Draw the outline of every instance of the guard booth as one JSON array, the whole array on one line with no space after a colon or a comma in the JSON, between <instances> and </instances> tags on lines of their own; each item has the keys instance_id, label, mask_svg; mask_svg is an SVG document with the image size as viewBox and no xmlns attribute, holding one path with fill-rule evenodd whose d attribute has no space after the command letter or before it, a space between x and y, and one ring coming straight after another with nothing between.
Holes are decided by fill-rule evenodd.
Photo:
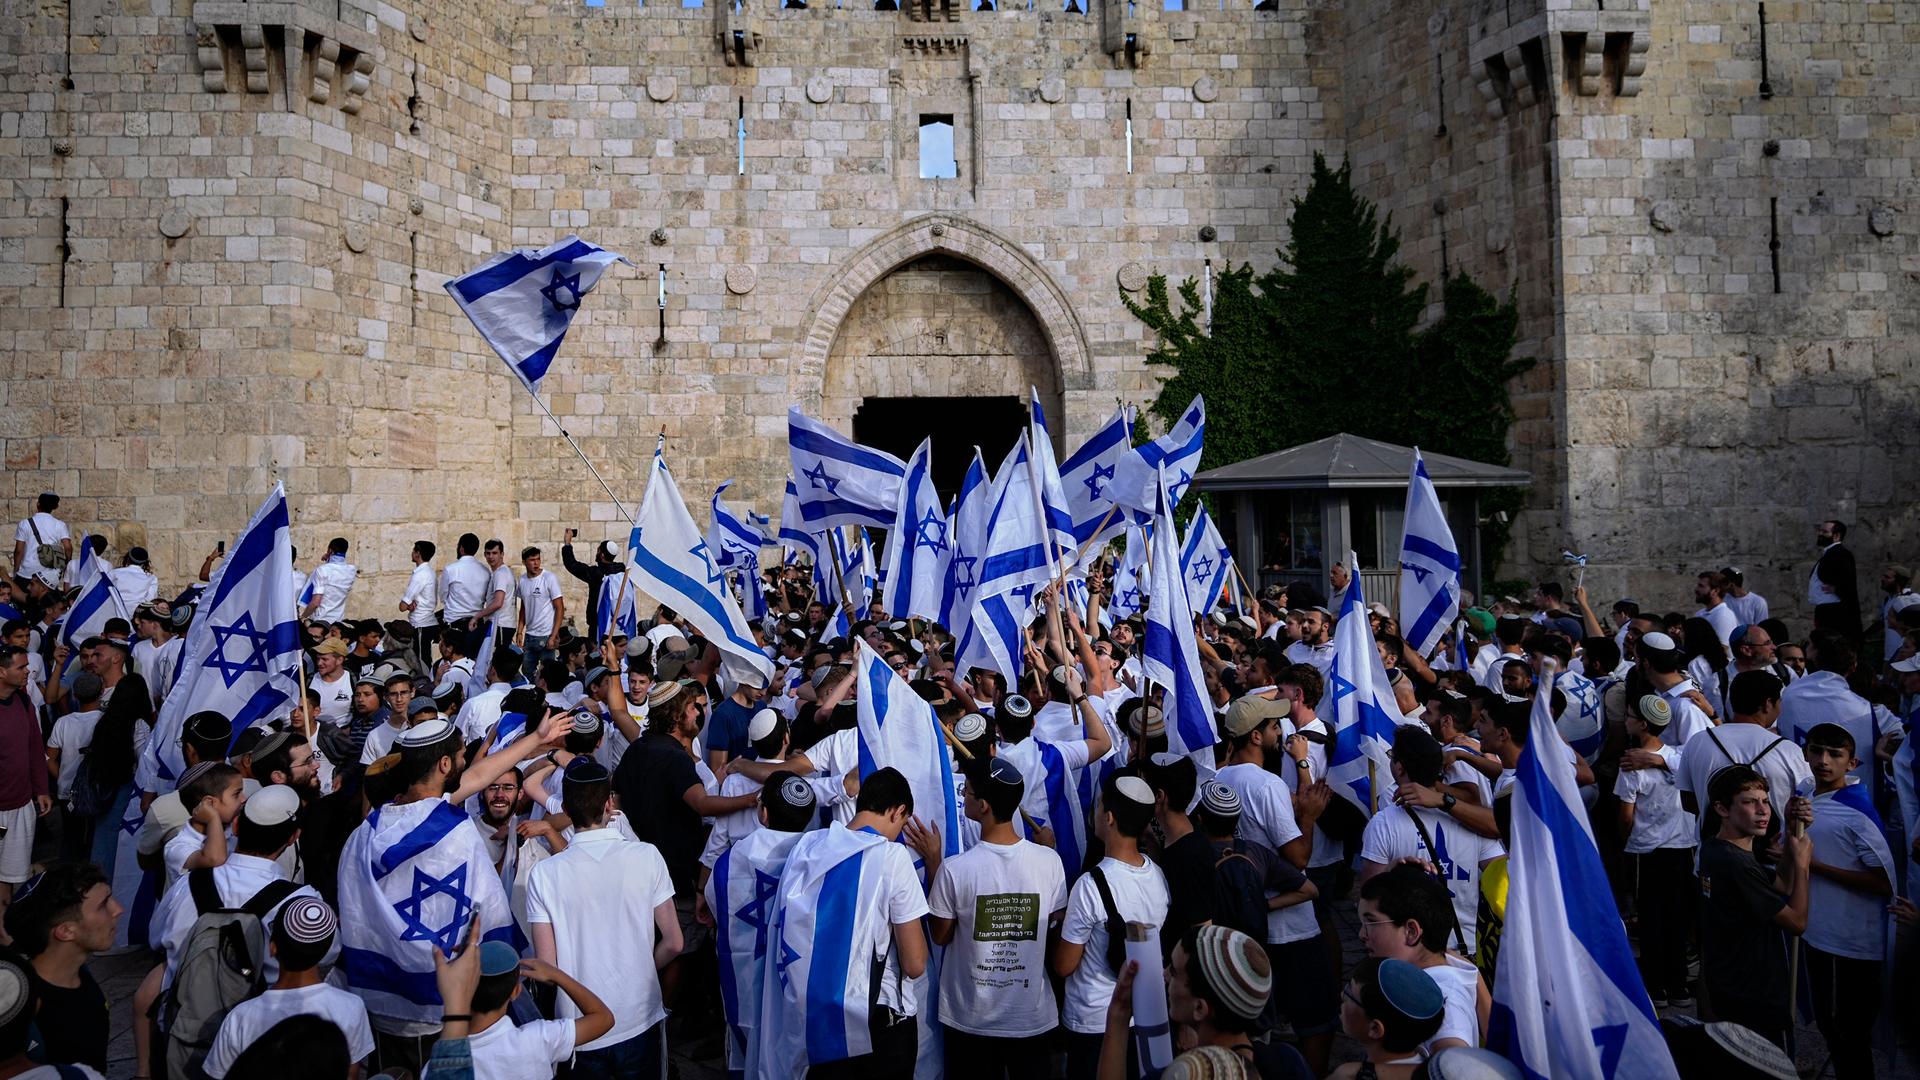
<instances>
[{"instance_id":1,"label":"guard booth","mask_svg":"<svg viewBox=\"0 0 1920 1080\"><path fill-rule=\"evenodd\" d=\"M1220 531L1232 546L1243 574L1257 587L1304 582L1331 596L1329 568L1350 550L1357 552L1365 597L1396 607L1407 482L1412 469L1413 449L1344 433L1203 472L1195 477L1193 489L1213 495ZM1462 586L1481 596L1479 492L1487 488L1531 486L1529 472L1435 453L1422 454L1462 556Z\"/></svg>"}]
</instances>

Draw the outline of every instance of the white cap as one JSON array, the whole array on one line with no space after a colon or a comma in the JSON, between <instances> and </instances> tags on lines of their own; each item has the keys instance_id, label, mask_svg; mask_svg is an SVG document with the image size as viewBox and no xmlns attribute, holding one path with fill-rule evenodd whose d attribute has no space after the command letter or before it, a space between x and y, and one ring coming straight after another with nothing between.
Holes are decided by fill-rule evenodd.
<instances>
[{"instance_id":1,"label":"white cap","mask_svg":"<svg viewBox=\"0 0 1920 1080\"><path fill-rule=\"evenodd\" d=\"M779 718L778 714L773 709L763 709L753 715L749 722L747 734L750 741L756 742L770 735L775 728Z\"/></svg>"},{"instance_id":2,"label":"white cap","mask_svg":"<svg viewBox=\"0 0 1920 1080\"><path fill-rule=\"evenodd\" d=\"M443 718L437 717L422 722L400 733L394 741L397 746L405 748L420 747L434 745L445 739L454 732L453 724Z\"/></svg>"},{"instance_id":3,"label":"white cap","mask_svg":"<svg viewBox=\"0 0 1920 1080\"><path fill-rule=\"evenodd\" d=\"M296 818L301 806L301 801L297 793L287 785L276 784L264 787L247 799L242 809L243 816L255 824L265 826L279 825Z\"/></svg>"},{"instance_id":4,"label":"white cap","mask_svg":"<svg viewBox=\"0 0 1920 1080\"><path fill-rule=\"evenodd\" d=\"M1115 781L1115 791L1131 801L1148 806L1154 805L1154 797L1151 787L1142 779L1136 776L1122 776Z\"/></svg>"},{"instance_id":5,"label":"white cap","mask_svg":"<svg viewBox=\"0 0 1920 1080\"><path fill-rule=\"evenodd\" d=\"M1890 670L1905 673L1913 673L1920 672L1920 652L1903 660L1892 662L1889 666Z\"/></svg>"},{"instance_id":6,"label":"white cap","mask_svg":"<svg viewBox=\"0 0 1920 1080\"><path fill-rule=\"evenodd\" d=\"M1641 636L1639 640L1641 647L1660 652L1670 652L1677 651L1678 647L1671 636L1663 632L1657 631L1652 631Z\"/></svg>"}]
</instances>

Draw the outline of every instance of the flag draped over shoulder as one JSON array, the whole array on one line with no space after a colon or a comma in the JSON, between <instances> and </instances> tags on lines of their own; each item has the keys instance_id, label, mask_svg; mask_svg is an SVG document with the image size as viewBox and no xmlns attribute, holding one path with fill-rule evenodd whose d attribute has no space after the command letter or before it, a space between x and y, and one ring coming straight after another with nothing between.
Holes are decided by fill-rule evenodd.
<instances>
[{"instance_id":1,"label":"flag draped over shoulder","mask_svg":"<svg viewBox=\"0 0 1920 1080\"><path fill-rule=\"evenodd\" d=\"M1197 616L1211 611L1218 602L1232 572L1231 555L1203 503L1196 510L1181 548L1180 559L1185 589L1191 609Z\"/></svg>"},{"instance_id":2,"label":"flag draped over shoulder","mask_svg":"<svg viewBox=\"0 0 1920 1080\"><path fill-rule=\"evenodd\" d=\"M616 263L633 264L624 257L570 235L546 249L518 249L500 253L466 274L449 280L444 287L487 342L529 390L537 395L539 383L547 372L585 298L608 267Z\"/></svg>"},{"instance_id":3,"label":"flag draped over shoulder","mask_svg":"<svg viewBox=\"0 0 1920 1080\"><path fill-rule=\"evenodd\" d=\"M1458 549L1420 452L1416 446L1407 492L1404 535L1400 557L1400 621L1407 644L1424 657L1431 654L1459 612L1461 562Z\"/></svg>"},{"instance_id":4,"label":"flag draped over shoulder","mask_svg":"<svg viewBox=\"0 0 1920 1080\"><path fill-rule=\"evenodd\" d=\"M923 441L908 462L907 474L901 487L901 497L885 546L885 607L890 618L903 619L914 616L938 621L948 560L953 552L947 515L942 511L931 477L931 439Z\"/></svg>"},{"instance_id":5,"label":"flag draped over shoulder","mask_svg":"<svg viewBox=\"0 0 1920 1080\"><path fill-rule=\"evenodd\" d=\"M1213 748L1219 737L1197 650L1193 611L1188 604L1188 593L1181 583L1182 565L1176 543L1178 532L1173 519L1174 502L1164 469L1157 484L1148 603L1140 654L1143 676L1165 690L1162 706L1170 752L1194 756L1199 767L1211 770Z\"/></svg>"},{"instance_id":6,"label":"flag draped over shoulder","mask_svg":"<svg viewBox=\"0 0 1920 1080\"><path fill-rule=\"evenodd\" d=\"M1517 765L1508 874L1509 887L1487 1045L1518 1066L1526 1077L1557 1080L1665 1080L1678 1075L1632 954L1562 740L1550 714L1549 693L1536 695L1529 738ZM1550 660L1541 684L1552 685Z\"/></svg>"},{"instance_id":7,"label":"flag draped over shoulder","mask_svg":"<svg viewBox=\"0 0 1920 1080\"><path fill-rule=\"evenodd\" d=\"M803 833L760 828L733 842L715 863L707 887L709 907L715 917L715 938L723 1005L728 1025L728 1069L754 1076L760 1041L761 991L770 941L774 932L777 894L790 852Z\"/></svg>"},{"instance_id":8,"label":"flag draped over shoulder","mask_svg":"<svg viewBox=\"0 0 1920 1080\"><path fill-rule=\"evenodd\" d=\"M187 717L204 710L217 711L231 719L235 739L253 724L276 717L289 708L302 691L288 508L283 485L276 485L228 550L228 556L214 571L200 599L186 639L176 681L161 706L146 750L138 762L136 782L141 791L158 793L171 790L185 769L179 738Z\"/></svg>"},{"instance_id":9,"label":"flag draped over shoulder","mask_svg":"<svg viewBox=\"0 0 1920 1080\"><path fill-rule=\"evenodd\" d=\"M341 964L352 987L374 1015L407 1022L438 1022L442 1009L434 973L433 948L449 954L463 944L469 924L477 914L483 940L500 940L519 945L508 901L483 839L463 811L440 798L378 807L349 837L339 861L339 889Z\"/></svg>"},{"instance_id":10,"label":"flag draped over shoulder","mask_svg":"<svg viewBox=\"0 0 1920 1080\"><path fill-rule=\"evenodd\" d=\"M723 667L734 681L764 687L772 678L772 665L751 634L745 619L726 586L724 573L715 565L706 541L690 516L660 449L656 449L648 485L629 545L631 588L639 589L682 616L720 650Z\"/></svg>"},{"instance_id":11,"label":"flag draped over shoulder","mask_svg":"<svg viewBox=\"0 0 1920 1080\"><path fill-rule=\"evenodd\" d=\"M791 853L780 885L777 933L770 940L763 983L762 1034L756 1077L801 1079L810 1065L824 1064L870 1053L871 956L856 955L855 942L880 939L891 930L877 925L885 919L878 872L864 873L868 849L891 842L873 831L832 827L803 834Z\"/></svg>"},{"instance_id":12,"label":"flag draped over shoulder","mask_svg":"<svg viewBox=\"0 0 1920 1080\"><path fill-rule=\"evenodd\" d=\"M808 531L816 532L843 525L866 525L884 529L890 526L898 503L899 487L906 473L906 465L893 455L854 442L795 408L789 410L789 447L798 511Z\"/></svg>"},{"instance_id":13,"label":"flag draped over shoulder","mask_svg":"<svg viewBox=\"0 0 1920 1080\"><path fill-rule=\"evenodd\" d=\"M1393 742L1399 714L1369 625L1356 554L1349 553L1348 566L1354 568L1342 597L1333 640L1334 656L1328 671L1325 691L1317 712L1333 727L1334 745L1328 760L1328 781L1334 792L1368 814L1373 813L1375 793L1391 776L1387 754Z\"/></svg>"},{"instance_id":14,"label":"flag draped over shoulder","mask_svg":"<svg viewBox=\"0 0 1920 1080\"><path fill-rule=\"evenodd\" d=\"M856 673L857 739L859 773L862 780L880 768L893 768L903 774L914 797L915 815L939 829L944 857L959 854L960 830L956 780L941 727L930 704L922 698L862 639L857 639Z\"/></svg>"}]
</instances>

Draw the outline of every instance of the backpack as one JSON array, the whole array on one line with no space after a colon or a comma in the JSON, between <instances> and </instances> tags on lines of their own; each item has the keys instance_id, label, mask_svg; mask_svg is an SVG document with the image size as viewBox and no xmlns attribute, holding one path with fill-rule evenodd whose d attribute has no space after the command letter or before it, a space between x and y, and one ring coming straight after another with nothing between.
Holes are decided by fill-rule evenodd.
<instances>
[{"instance_id":1,"label":"backpack","mask_svg":"<svg viewBox=\"0 0 1920 1080\"><path fill-rule=\"evenodd\" d=\"M27 520L36 542L35 557L40 566L46 569L58 571L65 568L69 560L66 550L60 545L46 543L39 534L33 514Z\"/></svg>"},{"instance_id":2,"label":"backpack","mask_svg":"<svg viewBox=\"0 0 1920 1080\"><path fill-rule=\"evenodd\" d=\"M74 814L84 817L94 817L112 807L117 791L117 786L107 787L94 783L89 746L80 750L81 759L73 780L68 798L68 806Z\"/></svg>"},{"instance_id":3,"label":"backpack","mask_svg":"<svg viewBox=\"0 0 1920 1080\"><path fill-rule=\"evenodd\" d=\"M1265 941L1268 924L1264 885L1258 867L1245 853L1228 846L1216 858L1211 922L1246 933L1256 941Z\"/></svg>"},{"instance_id":4,"label":"backpack","mask_svg":"<svg viewBox=\"0 0 1920 1080\"><path fill-rule=\"evenodd\" d=\"M187 877L197 916L180 951L175 977L162 1003L168 1073L177 1077L197 1077L225 1017L232 1008L264 991L267 948L266 915L301 886L285 879L269 883L237 909L225 906L210 868L190 871Z\"/></svg>"}]
</instances>

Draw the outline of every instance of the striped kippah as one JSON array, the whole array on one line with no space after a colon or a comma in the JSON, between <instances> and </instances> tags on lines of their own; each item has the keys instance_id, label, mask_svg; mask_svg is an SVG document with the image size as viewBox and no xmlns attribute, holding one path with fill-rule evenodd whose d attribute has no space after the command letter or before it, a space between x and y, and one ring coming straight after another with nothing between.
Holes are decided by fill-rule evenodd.
<instances>
[{"instance_id":1,"label":"striped kippah","mask_svg":"<svg viewBox=\"0 0 1920 1080\"><path fill-rule=\"evenodd\" d=\"M183 789L201 778L219 762L203 761L190 766L180 777L178 787Z\"/></svg>"},{"instance_id":2,"label":"striped kippah","mask_svg":"<svg viewBox=\"0 0 1920 1080\"><path fill-rule=\"evenodd\" d=\"M324 901L314 897L295 897L284 904L276 917L274 930L276 937L304 944L318 944L330 940L337 931L337 920L333 911Z\"/></svg>"},{"instance_id":3,"label":"striped kippah","mask_svg":"<svg viewBox=\"0 0 1920 1080\"><path fill-rule=\"evenodd\" d=\"M1235 1052L1222 1046L1206 1045L1179 1054L1161 1075L1164 1080L1242 1080L1250 1075L1247 1066Z\"/></svg>"},{"instance_id":4,"label":"striped kippah","mask_svg":"<svg viewBox=\"0 0 1920 1080\"><path fill-rule=\"evenodd\" d=\"M589 710L583 709L574 712L571 719L571 728L573 732L583 734L591 734L600 730L602 722L598 716Z\"/></svg>"},{"instance_id":5,"label":"striped kippah","mask_svg":"<svg viewBox=\"0 0 1920 1080\"><path fill-rule=\"evenodd\" d=\"M1641 719L1651 726L1664 728L1671 723L1673 716L1671 705L1665 698L1657 694L1646 694L1637 701L1637 710Z\"/></svg>"},{"instance_id":6,"label":"striped kippah","mask_svg":"<svg viewBox=\"0 0 1920 1080\"><path fill-rule=\"evenodd\" d=\"M788 805L798 808L812 807L817 800L812 786L799 776L789 775L781 783L778 789L779 798Z\"/></svg>"},{"instance_id":7,"label":"striped kippah","mask_svg":"<svg viewBox=\"0 0 1920 1080\"><path fill-rule=\"evenodd\" d=\"M1227 927L1209 924L1199 927L1196 936L1196 959L1206 983L1222 1006L1237 1017L1250 1020L1258 1016L1266 1003L1272 987L1271 967L1263 947L1246 934Z\"/></svg>"},{"instance_id":8,"label":"striped kippah","mask_svg":"<svg viewBox=\"0 0 1920 1080\"><path fill-rule=\"evenodd\" d=\"M1225 784L1217 781L1207 781L1200 786L1199 807L1219 817L1239 817L1242 812L1242 802L1236 791Z\"/></svg>"},{"instance_id":9,"label":"striped kippah","mask_svg":"<svg viewBox=\"0 0 1920 1080\"><path fill-rule=\"evenodd\" d=\"M953 731L955 738L963 742L970 742L984 736L987 731L987 720L984 715L977 713L970 713L960 717L953 725Z\"/></svg>"}]
</instances>

